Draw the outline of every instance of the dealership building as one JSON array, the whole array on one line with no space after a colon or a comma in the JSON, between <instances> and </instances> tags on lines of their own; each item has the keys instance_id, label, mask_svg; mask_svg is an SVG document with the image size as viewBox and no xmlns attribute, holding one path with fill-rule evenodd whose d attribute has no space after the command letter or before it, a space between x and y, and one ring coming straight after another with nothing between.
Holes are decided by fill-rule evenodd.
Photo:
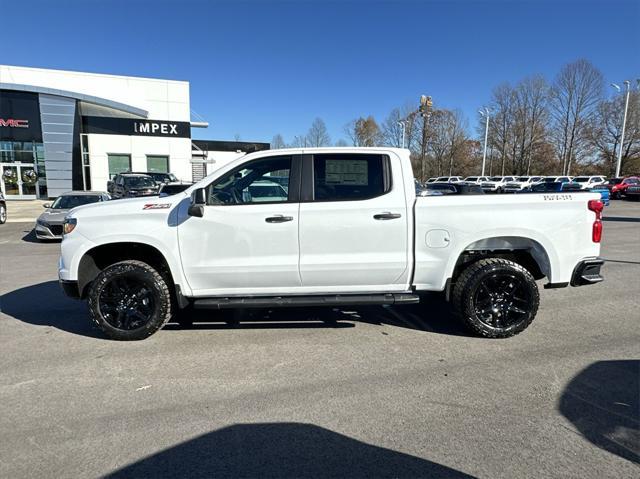
<instances>
[{"instance_id":1,"label":"dealership building","mask_svg":"<svg viewBox=\"0 0 640 479\"><path fill-rule=\"evenodd\" d=\"M182 181L196 181L228 162L246 153L270 148L268 143L201 140L192 140L192 128L207 128L207 122L192 120L189 91L189 82L0 65L0 188L8 199L47 199L71 190L106 190L107 181L117 173L128 171L172 172Z\"/></svg>"}]
</instances>

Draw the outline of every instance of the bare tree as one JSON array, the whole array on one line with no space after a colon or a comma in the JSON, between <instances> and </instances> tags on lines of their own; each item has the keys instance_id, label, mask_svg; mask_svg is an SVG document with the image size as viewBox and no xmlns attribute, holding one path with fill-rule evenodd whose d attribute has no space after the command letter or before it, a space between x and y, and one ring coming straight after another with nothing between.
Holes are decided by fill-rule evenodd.
<instances>
[{"instance_id":1,"label":"bare tree","mask_svg":"<svg viewBox=\"0 0 640 479\"><path fill-rule=\"evenodd\" d=\"M271 142L271 149L281 149L286 148L286 145L283 138L281 134L277 133L279 134L274 135Z\"/></svg>"},{"instance_id":2,"label":"bare tree","mask_svg":"<svg viewBox=\"0 0 640 479\"><path fill-rule=\"evenodd\" d=\"M296 148L300 148L307 147L307 139L306 135L295 135L292 141L291 146L291 147Z\"/></svg>"},{"instance_id":3,"label":"bare tree","mask_svg":"<svg viewBox=\"0 0 640 479\"><path fill-rule=\"evenodd\" d=\"M348 137L351 139L353 146L369 147L379 145L381 141L381 133L377 123L372 115L366 118L361 117L352 121L345 125L344 130Z\"/></svg>"},{"instance_id":4,"label":"bare tree","mask_svg":"<svg viewBox=\"0 0 640 479\"><path fill-rule=\"evenodd\" d=\"M586 129L587 139L596 152L596 162L600 165L603 172L614 176L616 170L617 156L620 148L625 96L619 95L613 99L602 101L598 106ZM635 173L640 165L640 92L634 91L630 96L624 143L622 147L622 155L621 172Z\"/></svg>"},{"instance_id":5,"label":"bare tree","mask_svg":"<svg viewBox=\"0 0 640 479\"><path fill-rule=\"evenodd\" d=\"M313 122L306 136L307 142L307 146L314 147L318 147L329 146L331 142L326 126L324 122L321 118L316 118Z\"/></svg>"},{"instance_id":6,"label":"bare tree","mask_svg":"<svg viewBox=\"0 0 640 479\"><path fill-rule=\"evenodd\" d=\"M558 75L551 90L551 109L553 120L554 140L559 160L563 174L570 174L572 163L582 160L586 152L586 127L596 111L597 106L602 97L604 81L601 72L588 61L582 59L564 66Z\"/></svg>"},{"instance_id":7,"label":"bare tree","mask_svg":"<svg viewBox=\"0 0 640 479\"><path fill-rule=\"evenodd\" d=\"M433 165L432 172L439 176L445 174L452 175L457 166L462 164L472 145L467 144L466 124L461 112L459 110L453 111L443 109L433 110L431 122L428 129L429 135L428 141L431 147L431 153Z\"/></svg>"},{"instance_id":8,"label":"bare tree","mask_svg":"<svg viewBox=\"0 0 640 479\"><path fill-rule=\"evenodd\" d=\"M338 147L345 147L349 146L347 142L344 139L340 138L335 142L335 146Z\"/></svg>"}]
</instances>

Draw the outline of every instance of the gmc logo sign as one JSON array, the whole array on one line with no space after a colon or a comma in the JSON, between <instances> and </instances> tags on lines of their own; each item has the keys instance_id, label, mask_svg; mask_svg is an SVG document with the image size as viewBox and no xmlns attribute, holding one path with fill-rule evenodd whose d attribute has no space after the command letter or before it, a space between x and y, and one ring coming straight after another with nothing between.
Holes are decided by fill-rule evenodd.
<instances>
[{"instance_id":1,"label":"gmc logo sign","mask_svg":"<svg viewBox=\"0 0 640 479\"><path fill-rule=\"evenodd\" d=\"M165 135L178 135L177 126L176 124L168 123L144 122L135 122L134 125L134 131L137 133L164 134Z\"/></svg>"},{"instance_id":2,"label":"gmc logo sign","mask_svg":"<svg viewBox=\"0 0 640 479\"><path fill-rule=\"evenodd\" d=\"M0 118L0 127L24 128L29 128L29 121L27 120L15 119L4 119Z\"/></svg>"}]
</instances>

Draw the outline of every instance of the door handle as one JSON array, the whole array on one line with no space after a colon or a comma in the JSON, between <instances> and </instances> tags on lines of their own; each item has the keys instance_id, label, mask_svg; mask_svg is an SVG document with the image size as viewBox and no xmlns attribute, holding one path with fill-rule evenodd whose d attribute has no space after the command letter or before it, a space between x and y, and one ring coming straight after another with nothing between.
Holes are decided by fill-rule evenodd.
<instances>
[{"instance_id":1,"label":"door handle","mask_svg":"<svg viewBox=\"0 0 640 479\"><path fill-rule=\"evenodd\" d=\"M288 222L293 220L293 216L276 215L274 216L265 218L266 223L279 223Z\"/></svg>"},{"instance_id":2,"label":"door handle","mask_svg":"<svg viewBox=\"0 0 640 479\"><path fill-rule=\"evenodd\" d=\"M382 213L376 214L372 217L376 220L387 220L396 219L401 217L401 214L388 212L384 212Z\"/></svg>"}]
</instances>

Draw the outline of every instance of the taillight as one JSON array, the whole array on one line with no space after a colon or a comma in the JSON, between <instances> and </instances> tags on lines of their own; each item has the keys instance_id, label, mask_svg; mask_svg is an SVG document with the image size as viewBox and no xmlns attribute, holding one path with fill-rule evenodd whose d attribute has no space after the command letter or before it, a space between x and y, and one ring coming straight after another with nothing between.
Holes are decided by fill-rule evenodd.
<instances>
[{"instance_id":1,"label":"taillight","mask_svg":"<svg viewBox=\"0 0 640 479\"><path fill-rule=\"evenodd\" d=\"M600 200L588 200L588 209L596 214L596 218L592 226L592 241L595 243L601 243L602 232L603 228L601 218L602 220L602 213L604 206L603 202Z\"/></svg>"}]
</instances>

